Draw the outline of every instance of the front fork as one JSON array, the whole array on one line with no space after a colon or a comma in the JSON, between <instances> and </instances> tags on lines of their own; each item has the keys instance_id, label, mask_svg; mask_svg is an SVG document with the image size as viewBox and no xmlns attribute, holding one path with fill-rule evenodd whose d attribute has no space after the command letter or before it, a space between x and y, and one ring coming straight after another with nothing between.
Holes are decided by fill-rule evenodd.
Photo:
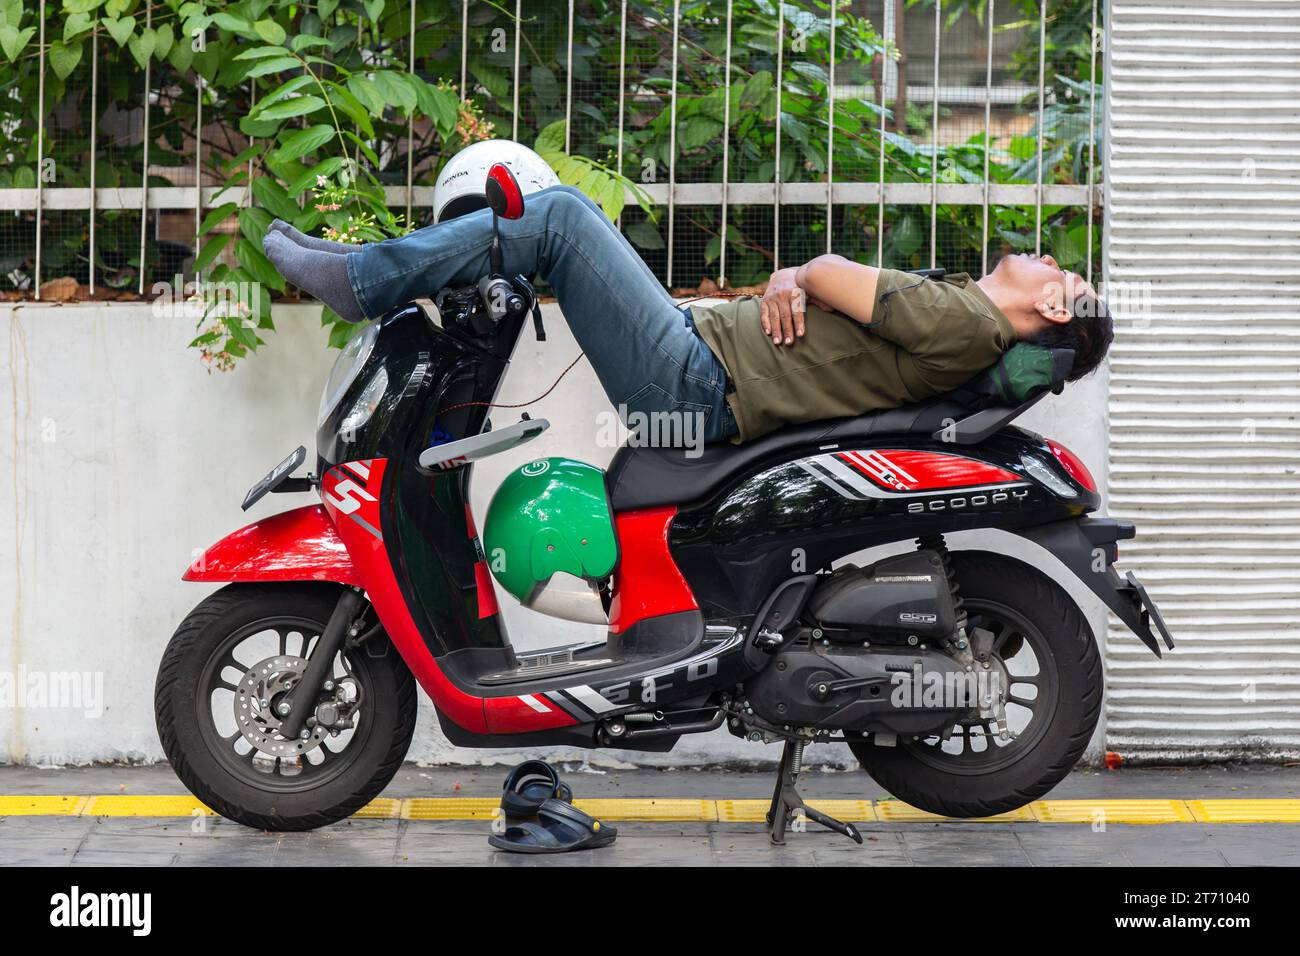
<instances>
[{"instance_id":1,"label":"front fork","mask_svg":"<svg viewBox=\"0 0 1300 956\"><path fill-rule=\"evenodd\" d=\"M283 713L279 732L287 739L298 737L304 729L305 722L316 710L325 681L332 676L334 660L349 637L356 638L358 630L357 617L365 602L363 592L358 587L347 587L343 591L320 638L310 652L306 668L300 681L277 706Z\"/></svg>"}]
</instances>

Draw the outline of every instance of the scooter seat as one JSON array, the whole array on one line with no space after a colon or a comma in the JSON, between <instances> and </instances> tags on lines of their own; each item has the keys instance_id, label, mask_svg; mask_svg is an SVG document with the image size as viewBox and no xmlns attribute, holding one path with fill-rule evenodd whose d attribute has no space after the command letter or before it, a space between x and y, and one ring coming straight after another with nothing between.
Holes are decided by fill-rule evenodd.
<instances>
[{"instance_id":1,"label":"scooter seat","mask_svg":"<svg viewBox=\"0 0 1300 956\"><path fill-rule=\"evenodd\" d=\"M951 422L980 420L971 440L980 440L1015 417L1037 398L1017 408L992 408L973 413L969 406L946 395L932 399L851 418L830 419L785 427L740 445L720 441L700 448L635 447L624 445L614 456L607 470L607 485L613 510L618 512L693 502L706 498L738 474L794 457L797 452L826 445L868 442L887 435L931 435Z\"/></svg>"}]
</instances>

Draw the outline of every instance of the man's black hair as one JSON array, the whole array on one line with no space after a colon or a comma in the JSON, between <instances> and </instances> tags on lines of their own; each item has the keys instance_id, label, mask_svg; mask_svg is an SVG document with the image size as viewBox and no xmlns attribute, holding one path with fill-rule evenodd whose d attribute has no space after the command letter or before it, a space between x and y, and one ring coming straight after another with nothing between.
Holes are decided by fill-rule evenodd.
<instances>
[{"instance_id":1,"label":"man's black hair","mask_svg":"<svg viewBox=\"0 0 1300 956\"><path fill-rule=\"evenodd\" d=\"M1088 289L1077 292L1071 303L1072 320L1065 323L1054 323L1033 335L1029 340L1030 344L1051 348L1067 348L1075 351L1073 366L1067 380L1075 381L1089 374L1099 366L1113 341L1113 319L1106 304Z\"/></svg>"}]
</instances>

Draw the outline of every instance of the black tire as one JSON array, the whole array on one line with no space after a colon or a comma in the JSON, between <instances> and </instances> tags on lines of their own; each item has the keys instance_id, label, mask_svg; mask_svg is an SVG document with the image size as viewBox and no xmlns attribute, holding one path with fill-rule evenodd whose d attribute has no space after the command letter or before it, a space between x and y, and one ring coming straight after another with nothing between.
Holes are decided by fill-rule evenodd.
<instances>
[{"instance_id":1,"label":"black tire","mask_svg":"<svg viewBox=\"0 0 1300 956\"><path fill-rule=\"evenodd\" d=\"M155 695L155 713L160 740L175 773L196 797L218 814L248 826L267 830L298 831L321 827L350 816L375 798L389 783L405 757L414 730L416 711L415 683L407 667L384 634L377 634L345 656L366 693L365 738L347 743L360 748L318 785L293 792L252 781L219 755L219 736L200 708L212 706L210 693L201 694L199 683L234 635L263 621L295 617L323 629L340 595L338 586L325 584L292 583L288 584L238 584L225 587L199 604L184 620L165 649L158 673Z\"/></svg>"},{"instance_id":2,"label":"black tire","mask_svg":"<svg viewBox=\"0 0 1300 956\"><path fill-rule=\"evenodd\" d=\"M986 773L957 772L934 765L944 759L930 743L900 739L895 747L886 747L864 742L849 745L867 772L894 796L919 809L951 817L979 817L1012 811L1044 795L1074 767L1089 742L1098 719L1103 693L1103 677L1098 650L1089 624L1067 592L1037 570L1017 560L990 552L953 552L953 571L968 610L983 608L991 615L1017 616L1037 630L1052 656L1057 681L1054 705L1033 738L1010 763Z\"/></svg>"}]
</instances>

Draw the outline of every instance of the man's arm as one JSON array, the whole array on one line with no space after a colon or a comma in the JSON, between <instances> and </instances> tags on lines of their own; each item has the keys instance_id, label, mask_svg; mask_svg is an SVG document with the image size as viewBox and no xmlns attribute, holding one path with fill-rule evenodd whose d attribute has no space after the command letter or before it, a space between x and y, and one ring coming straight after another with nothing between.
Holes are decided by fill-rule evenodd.
<instances>
[{"instance_id":1,"label":"man's arm","mask_svg":"<svg viewBox=\"0 0 1300 956\"><path fill-rule=\"evenodd\" d=\"M761 306L760 315L764 331L777 344L790 345L805 334L805 301L828 311L837 311L864 324L871 323L879 271L876 267L861 265L832 253L815 258L802 266L778 270L771 275Z\"/></svg>"},{"instance_id":2,"label":"man's arm","mask_svg":"<svg viewBox=\"0 0 1300 956\"><path fill-rule=\"evenodd\" d=\"M811 260L797 269L796 282L810 298L865 325L872 323L880 269L857 263L835 254L826 254Z\"/></svg>"},{"instance_id":3,"label":"man's arm","mask_svg":"<svg viewBox=\"0 0 1300 956\"><path fill-rule=\"evenodd\" d=\"M873 333L899 347L918 376L939 392L957 386L981 366L993 364L1001 350L996 325L973 309L954 308L953 292L946 284L911 275L885 294L892 297L882 305L880 269L859 265L835 256L821 256L800 268L799 282L806 292L869 327Z\"/></svg>"},{"instance_id":4,"label":"man's arm","mask_svg":"<svg viewBox=\"0 0 1300 956\"><path fill-rule=\"evenodd\" d=\"M918 277L895 290L902 295L892 308L880 308L880 269L860 264L835 255L822 255L798 268L795 281L809 297L871 328L872 332L905 350L920 369L942 369L958 361L976 333L981 320L973 313L960 322L948 309L949 296L942 284Z\"/></svg>"}]
</instances>

